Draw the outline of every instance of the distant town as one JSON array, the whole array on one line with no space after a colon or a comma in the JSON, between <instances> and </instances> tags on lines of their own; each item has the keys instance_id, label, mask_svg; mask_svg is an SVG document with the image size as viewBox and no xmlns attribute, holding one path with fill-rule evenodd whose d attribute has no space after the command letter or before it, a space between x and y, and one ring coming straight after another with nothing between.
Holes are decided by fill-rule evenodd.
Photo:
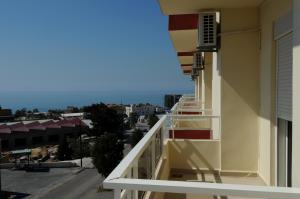
<instances>
[{"instance_id":1,"label":"distant town","mask_svg":"<svg viewBox=\"0 0 300 199\"><path fill-rule=\"evenodd\" d=\"M1 151L1 168L20 171L33 172L49 171L52 168L94 168L99 158L94 152L95 150L105 154L107 152L96 149L99 138L103 138L107 133L117 135L117 139L121 140L122 146L119 147L122 152L120 159L129 152L159 119L163 115L178 101L181 95L165 95L164 107L154 105L147 103L131 104L127 105L119 104L103 104L105 103L94 104L82 107L69 106L64 109L51 109L46 112L41 112L37 109L30 110L25 108L14 111L0 106L0 129ZM100 173L105 173L101 168L97 168ZM111 168L102 168L102 169L110 171ZM100 161L103 165L103 161L110 161L105 159ZM112 152L117 153L113 147ZM14 176L14 172L9 174ZM17 192L19 190L12 190Z\"/></svg>"}]
</instances>

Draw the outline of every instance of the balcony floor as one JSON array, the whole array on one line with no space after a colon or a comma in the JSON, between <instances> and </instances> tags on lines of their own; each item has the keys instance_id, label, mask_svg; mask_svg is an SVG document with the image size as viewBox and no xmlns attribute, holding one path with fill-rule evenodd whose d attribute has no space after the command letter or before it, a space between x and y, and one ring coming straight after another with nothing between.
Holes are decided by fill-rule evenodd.
<instances>
[{"instance_id":1,"label":"balcony floor","mask_svg":"<svg viewBox=\"0 0 300 199\"><path fill-rule=\"evenodd\" d=\"M184 170L172 169L170 173L170 177L169 180L184 181L197 181L201 182L218 183L235 184L252 185L261 186L265 185L265 184L261 178L257 176L250 175L244 174L246 175L224 175L220 176L219 174L206 171L203 172L199 171L192 171ZM216 196L208 196L192 195L180 194L166 193L164 198L167 199L247 199L244 197L240 197L224 196L220 197Z\"/></svg>"}]
</instances>

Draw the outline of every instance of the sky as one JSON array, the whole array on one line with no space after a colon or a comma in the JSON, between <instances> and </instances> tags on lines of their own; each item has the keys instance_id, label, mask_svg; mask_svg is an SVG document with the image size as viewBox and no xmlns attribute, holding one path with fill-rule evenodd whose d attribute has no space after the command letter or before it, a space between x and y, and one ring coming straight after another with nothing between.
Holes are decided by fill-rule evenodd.
<instances>
[{"instance_id":1,"label":"sky","mask_svg":"<svg viewBox=\"0 0 300 199\"><path fill-rule=\"evenodd\" d=\"M191 79L182 74L168 31L167 17L162 14L157 0L21 0L0 0L0 91L82 91L132 91L191 90L193 86Z\"/></svg>"}]
</instances>

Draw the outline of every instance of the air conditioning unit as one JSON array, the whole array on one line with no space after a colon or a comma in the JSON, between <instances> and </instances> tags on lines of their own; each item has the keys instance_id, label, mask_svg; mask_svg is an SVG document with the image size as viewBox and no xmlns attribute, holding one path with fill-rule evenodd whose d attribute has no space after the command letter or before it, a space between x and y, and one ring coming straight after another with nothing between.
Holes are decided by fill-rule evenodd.
<instances>
[{"instance_id":1,"label":"air conditioning unit","mask_svg":"<svg viewBox=\"0 0 300 199\"><path fill-rule=\"evenodd\" d=\"M198 47L200 51L205 52L213 52L218 50L217 31L217 22L216 18L217 16L216 12L204 12L199 14L198 27Z\"/></svg>"},{"instance_id":2,"label":"air conditioning unit","mask_svg":"<svg viewBox=\"0 0 300 199\"><path fill-rule=\"evenodd\" d=\"M199 70L204 70L204 59L202 55L202 52L198 52L200 51L194 53L194 59L193 68Z\"/></svg>"}]
</instances>

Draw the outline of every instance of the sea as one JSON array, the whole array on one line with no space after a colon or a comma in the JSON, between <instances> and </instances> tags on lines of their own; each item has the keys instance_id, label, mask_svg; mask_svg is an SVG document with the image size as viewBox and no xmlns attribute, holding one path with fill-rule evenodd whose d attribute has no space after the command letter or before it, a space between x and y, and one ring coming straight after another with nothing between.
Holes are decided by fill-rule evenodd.
<instances>
[{"instance_id":1,"label":"sea","mask_svg":"<svg viewBox=\"0 0 300 199\"><path fill-rule=\"evenodd\" d=\"M51 109L63 109L69 106L73 106L80 107L90 105L90 104L103 102L104 103L129 104L144 103L149 103L154 105L163 106L164 102L164 94L176 94L189 93L192 91L186 90L166 90L164 91L47 91L49 92L43 91L0 91L0 106L3 108L7 108L11 109L15 111L19 109L26 108L30 110L36 108L41 112L45 112Z\"/></svg>"}]
</instances>

